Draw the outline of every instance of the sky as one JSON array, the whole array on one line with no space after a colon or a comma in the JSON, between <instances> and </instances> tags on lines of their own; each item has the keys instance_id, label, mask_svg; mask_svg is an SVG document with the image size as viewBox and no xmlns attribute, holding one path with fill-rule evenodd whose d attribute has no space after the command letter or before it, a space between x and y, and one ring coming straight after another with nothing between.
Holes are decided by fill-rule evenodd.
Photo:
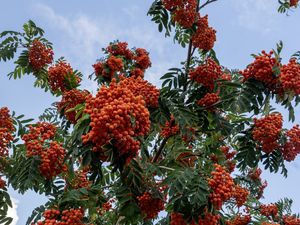
<instances>
[{"instance_id":1,"label":"sky","mask_svg":"<svg viewBox=\"0 0 300 225\"><path fill-rule=\"evenodd\" d=\"M86 77L93 72L92 64L101 56L101 48L106 47L111 40L127 41L130 47L139 47L146 48L150 53L152 64L146 75L146 79L159 86L159 79L170 67L180 67L179 62L185 60L187 50L173 43L172 38L165 38L163 34L158 32L156 24L152 23L146 13L152 2L151 0L88 0L84 2L77 0L70 1L48 0L13 0L1 2L0 31L9 30L21 30L23 24L30 19L45 30L46 36L54 45L55 59L64 56L73 68L80 70ZM299 37L300 33L300 10L292 12L287 15L277 13L277 0L220 0L205 8L201 15L209 14L209 23L217 30L217 41L215 45L215 50L222 65L232 69L239 68L245 68L252 60L250 54L263 50L270 51L281 40L285 43L282 55L285 64L291 55L300 49ZM26 76L19 80L8 80L6 74L13 70L13 64L0 62L0 107L7 106L18 114L25 114L27 118L36 118L52 103L58 100L42 90L32 87L34 80L31 76ZM287 180L279 174L264 173L263 177L268 180L269 186L265 191L265 202L274 202L283 197L289 197L294 199L294 212L300 212L299 176L300 159L288 164L289 174ZM29 192L23 197L10 189L14 204L14 209L9 212L15 219L13 225L18 224L23 225L33 209L46 201L45 197ZM83 82L83 88L95 90L97 85L90 81ZM300 124L299 109L296 109L296 122ZM282 112L287 121L287 112ZM292 125L288 123L284 124L288 127Z\"/></svg>"}]
</instances>

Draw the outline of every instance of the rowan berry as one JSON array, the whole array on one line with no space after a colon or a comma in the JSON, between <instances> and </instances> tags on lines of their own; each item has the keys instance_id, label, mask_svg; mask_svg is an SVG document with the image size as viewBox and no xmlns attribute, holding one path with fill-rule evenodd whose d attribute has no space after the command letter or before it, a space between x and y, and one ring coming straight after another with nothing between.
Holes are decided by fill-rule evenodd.
<instances>
[{"instance_id":1,"label":"rowan berry","mask_svg":"<svg viewBox=\"0 0 300 225\"><path fill-rule=\"evenodd\" d=\"M261 205L260 208L260 213L265 216L268 217L276 217L278 213L278 209L277 205L273 204L268 204L270 205Z\"/></svg>"},{"instance_id":2,"label":"rowan berry","mask_svg":"<svg viewBox=\"0 0 300 225\"><path fill-rule=\"evenodd\" d=\"M238 214L236 217L229 221L226 221L226 225L248 225L251 221L251 216L249 215L244 215Z\"/></svg>"},{"instance_id":3,"label":"rowan berry","mask_svg":"<svg viewBox=\"0 0 300 225\"><path fill-rule=\"evenodd\" d=\"M48 81L52 91L59 91L64 92L73 88L78 85L81 80L81 78L73 73L73 70L71 66L67 63L63 61L61 61L56 64L48 68ZM74 81L74 87L70 86Z\"/></svg>"},{"instance_id":4,"label":"rowan berry","mask_svg":"<svg viewBox=\"0 0 300 225\"><path fill-rule=\"evenodd\" d=\"M142 196L137 197L138 203L139 206L142 212L142 213L146 215L146 219L152 219L156 218L159 212L163 210L164 210L164 203L161 199L157 198L153 198L151 194L149 192L145 192Z\"/></svg>"},{"instance_id":5,"label":"rowan berry","mask_svg":"<svg viewBox=\"0 0 300 225\"><path fill-rule=\"evenodd\" d=\"M107 52L114 56L122 56L126 59L128 60L132 60L134 55L132 51L128 49L128 43L124 42L114 42L116 43L112 43L106 48Z\"/></svg>"},{"instance_id":6,"label":"rowan berry","mask_svg":"<svg viewBox=\"0 0 300 225\"><path fill-rule=\"evenodd\" d=\"M263 118L259 119L254 118L254 127L252 132L253 138L256 141L260 143L264 152L269 153L279 148L279 144L278 142L279 136L282 130L282 125L283 121L282 116L280 113L273 113L269 115L268 115Z\"/></svg>"},{"instance_id":7,"label":"rowan berry","mask_svg":"<svg viewBox=\"0 0 300 225\"><path fill-rule=\"evenodd\" d=\"M228 172L226 171L225 167L220 166L222 165L215 164L215 169L211 174L212 177L208 180L208 183L212 191L212 192L209 197L210 201L218 211L219 210L221 209L224 202L228 200L233 196L234 192L234 183L232 178Z\"/></svg>"},{"instance_id":8,"label":"rowan berry","mask_svg":"<svg viewBox=\"0 0 300 225\"><path fill-rule=\"evenodd\" d=\"M209 26L208 21L208 17L207 15L203 17L199 17L197 23L196 21L197 28L195 32L192 36L191 41L192 39L192 45L196 48L198 48L207 51L211 50L214 46L214 44L216 40L216 32L213 28Z\"/></svg>"},{"instance_id":9,"label":"rowan berry","mask_svg":"<svg viewBox=\"0 0 300 225\"><path fill-rule=\"evenodd\" d=\"M221 68L213 59L209 58L208 58L203 65L201 65L196 68L189 73L190 79L196 82L197 83L201 84L206 88L211 91L214 89L214 84L217 79L222 75L222 71Z\"/></svg>"},{"instance_id":10,"label":"rowan berry","mask_svg":"<svg viewBox=\"0 0 300 225\"><path fill-rule=\"evenodd\" d=\"M15 130L12 117L11 118L9 110L7 107L3 107L1 108L0 109L0 158L8 157L8 148L9 144L13 141L13 133Z\"/></svg>"},{"instance_id":11,"label":"rowan berry","mask_svg":"<svg viewBox=\"0 0 300 225\"><path fill-rule=\"evenodd\" d=\"M76 118L77 111L72 109L79 104L80 104L84 103L87 96L88 96L89 92L85 90L82 91L77 89L72 89L72 90L64 92L63 95L62 99L57 105L58 110L61 112L63 112L67 119L69 121L74 124L76 124L77 120L81 118ZM68 111L68 110L72 110L73 111Z\"/></svg>"},{"instance_id":12,"label":"rowan berry","mask_svg":"<svg viewBox=\"0 0 300 225\"><path fill-rule=\"evenodd\" d=\"M214 104L215 104L220 101L220 98L218 94L214 93L207 93L204 97L197 101L197 104L203 107L207 108L212 111L214 110L213 108Z\"/></svg>"},{"instance_id":13,"label":"rowan berry","mask_svg":"<svg viewBox=\"0 0 300 225\"><path fill-rule=\"evenodd\" d=\"M295 58L292 58L288 64L281 67L280 80L282 87L284 91L285 92L290 91L294 93L292 94L299 95L300 93L300 64L298 64Z\"/></svg>"},{"instance_id":14,"label":"rowan berry","mask_svg":"<svg viewBox=\"0 0 300 225\"><path fill-rule=\"evenodd\" d=\"M246 202L248 197L250 193L247 189L242 187L238 185L235 185L233 193L233 197L235 200L238 207L242 207L245 203Z\"/></svg>"},{"instance_id":15,"label":"rowan berry","mask_svg":"<svg viewBox=\"0 0 300 225\"><path fill-rule=\"evenodd\" d=\"M162 130L160 134L160 135L165 138L168 138L175 135L179 133L179 127L176 123L174 118L172 114L169 122L168 120L162 128Z\"/></svg>"},{"instance_id":16,"label":"rowan berry","mask_svg":"<svg viewBox=\"0 0 300 225\"><path fill-rule=\"evenodd\" d=\"M37 39L35 39L31 44L29 48L28 56L29 58L29 63L34 70L39 70L43 68L47 65L52 63L53 59L53 50L50 48L45 46L42 42Z\"/></svg>"},{"instance_id":17,"label":"rowan berry","mask_svg":"<svg viewBox=\"0 0 300 225\"><path fill-rule=\"evenodd\" d=\"M150 67L151 66L151 62L150 59L149 54L145 49L141 48L137 48L135 51L135 57L134 55L135 65L136 67L142 69L140 70L144 70Z\"/></svg>"}]
</instances>

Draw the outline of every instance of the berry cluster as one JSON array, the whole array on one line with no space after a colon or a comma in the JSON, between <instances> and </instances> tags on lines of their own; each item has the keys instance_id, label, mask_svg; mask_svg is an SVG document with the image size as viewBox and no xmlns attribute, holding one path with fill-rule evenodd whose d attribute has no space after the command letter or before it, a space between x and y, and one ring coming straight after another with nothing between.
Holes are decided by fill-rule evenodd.
<instances>
[{"instance_id":1,"label":"berry cluster","mask_svg":"<svg viewBox=\"0 0 300 225\"><path fill-rule=\"evenodd\" d=\"M298 64L295 58L292 58L288 64L281 67L280 79L281 85L284 91L292 91L295 95L299 95L300 93L300 64Z\"/></svg>"},{"instance_id":2,"label":"berry cluster","mask_svg":"<svg viewBox=\"0 0 300 225\"><path fill-rule=\"evenodd\" d=\"M132 51L128 49L128 43L124 42L117 42L115 43L111 43L106 49L108 53L114 56L122 56L126 59L128 60L132 60L134 56L134 55Z\"/></svg>"},{"instance_id":3,"label":"berry cluster","mask_svg":"<svg viewBox=\"0 0 300 225\"><path fill-rule=\"evenodd\" d=\"M53 59L53 54L54 54L51 48L46 47L44 44L37 39L35 39L31 44L29 48L29 52L28 55L29 59L29 63L34 70L39 70L43 68L47 65L52 63Z\"/></svg>"},{"instance_id":4,"label":"berry cluster","mask_svg":"<svg viewBox=\"0 0 300 225\"><path fill-rule=\"evenodd\" d=\"M144 77L144 72L147 68L151 66L151 62L149 57L149 53L143 48L138 48L133 50L129 50L127 42L114 42L109 45L106 49L105 53L108 54L107 58L99 61L93 65L95 72L96 76L101 76L111 80L116 74L120 75L128 72L129 75L133 77Z\"/></svg>"},{"instance_id":5,"label":"berry cluster","mask_svg":"<svg viewBox=\"0 0 300 225\"><path fill-rule=\"evenodd\" d=\"M179 133L179 127L176 123L174 118L172 114L169 122L168 120L162 128L162 130L160 134L160 135L165 138L168 138L175 135Z\"/></svg>"},{"instance_id":6,"label":"berry cluster","mask_svg":"<svg viewBox=\"0 0 300 225\"><path fill-rule=\"evenodd\" d=\"M197 101L197 104L201 106L206 108L210 108L214 106L214 104L216 104L220 99L219 95L215 93L207 93L204 97Z\"/></svg>"},{"instance_id":7,"label":"berry cluster","mask_svg":"<svg viewBox=\"0 0 300 225\"><path fill-rule=\"evenodd\" d=\"M1 108L0 109L0 158L9 156L8 155L8 146L10 142L14 139L12 134L15 129L13 125L13 121L9 113L9 109L7 107L3 107Z\"/></svg>"},{"instance_id":8,"label":"berry cluster","mask_svg":"<svg viewBox=\"0 0 300 225\"><path fill-rule=\"evenodd\" d=\"M283 216L283 224L286 225L299 225L300 223L300 218L298 218L295 216Z\"/></svg>"},{"instance_id":9,"label":"berry cluster","mask_svg":"<svg viewBox=\"0 0 300 225\"><path fill-rule=\"evenodd\" d=\"M232 178L225 168L220 165L216 164L214 165L216 170L211 173L212 177L208 181L208 183L211 189L212 189L212 193L210 195L210 200L211 202L217 210L221 209L224 202L228 200L233 196L234 190L234 183Z\"/></svg>"},{"instance_id":10,"label":"berry cluster","mask_svg":"<svg viewBox=\"0 0 300 225\"><path fill-rule=\"evenodd\" d=\"M102 86L95 97L91 96L87 98L85 112L90 115L91 123L90 121L91 131L82 137L84 143L92 142L95 146L93 151L103 152L103 145L111 144L119 150L119 156L126 154L127 157L134 157L138 151L140 146L140 142L134 138L139 136L143 136L147 134L150 128L149 112L145 106L145 102L142 96L135 96L127 86L118 84L114 78L108 87Z\"/></svg>"},{"instance_id":11,"label":"berry cluster","mask_svg":"<svg viewBox=\"0 0 300 225\"><path fill-rule=\"evenodd\" d=\"M81 104L85 102L86 96L88 96L89 92L85 90L82 91L77 89L72 89L72 90L64 92L63 95L62 99L57 105L58 110L61 112L63 112L66 117L71 123L76 124L77 120L81 118L76 118L77 111L75 110L70 110L72 109L79 104Z\"/></svg>"},{"instance_id":12,"label":"berry cluster","mask_svg":"<svg viewBox=\"0 0 300 225\"><path fill-rule=\"evenodd\" d=\"M192 35L192 43L194 47L207 51L211 50L213 47L216 40L216 32L213 28L209 26L208 21L208 17L206 14L206 16L199 18L196 24L197 26L196 32Z\"/></svg>"},{"instance_id":13,"label":"berry cluster","mask_svg":"<svg viewBox=\"0 0 300 225\"><path fill-rule=\"evenodd\" d=\"M274 204L271 204L267 205L261 205L260 208L260 213L265 216L268 217L276 217L278 213L278 207Z\"/></svg>"},{"instance_id":14,"label":"berry cluster","mask_svg":"<svg viewBox=\"0 0 300 225\"><path fill-rule=\"evenodd\" d=\"M71 209L63 210L61 213L59 210L53 209L48 209L50 210L46 210L43 214L44 218L44 221L40 221L32 225L85 225L84 221L83 223L84 211L81 209Z\"/></svg>"},{"instance_id":15,"label":"berry cluster","mask_svg":"<svg viewBox=\"0 0 300 225\"><path fill-rule=\"evenodd\" d=\"M208 58L204 64L199 66L193 70L189 73L190 79L200 84L201 84L209 90L211 90L210 91L214 89L214 84L217 79L222 75L222 71L221 68L213 59L209 58Z\"/></svg>"},{"instance_id":16,"label":"berry cluster","mask_svg":"<svg viewBox=\"0 0 300 225\"><path fill-rule=\"evenodd\" d=\"M230 151L230 147L226 146L221 146L220 149L225 156L226 160L230 160L235 156L237 152L235 151Z\"/></svg>"},{"instance_id":17,"label":"berry cluster","mask_svg":"<svg viewBox=\"0 0 300 225\"><path fill-rule=\"evenodd\" d=\"M183 214L173 212L172 214L171 212L170 219L170 225L187 225L187 224L182 215Z\"/></svg>"},{"instance_id":18,"label":"berry cluster","mask_svg":"<svg viewBox=\"0 0 300 225\"><path fill-rule=\"evenodd\" d=\"M87 188L90 187L91 183L92 182L88 180L88 170L86 169L80 169L76 171L75 172L75 177L70 181L69 181L68 185L70 185L72 188L73 189ZM66 186L67 189L69 187L67 186Z\"/></svg>"},{"instance_id":19,"label":"berry cluster","mask_svg":"<svg viewBox=\"0 0 300 225\"><path fill-rule=\"evenodd\" d=\"M147 81L142 79L141 77L131 77L129 78L124 79L118 84L121 86L127 87L136 96L140 95L141 96L142 96L145 102L147 107L152 108L158 108L158 101L160 93L159 89L158 89L153 85Z\"/></svg>"},{"instance_id":20,"label":"berry cluster","mask_svg":"<svg viewBox=\"0 0 300 225\"><path fill-rule=\"evenodd\" d=\"M161 199L157 198L153 198L151 194L149 192L145 192L142 196L137 197L138 203L139 206L143 214L144 213L146 215L146 219L155 219L160 211L164 210L164 203Z\"/></svg>"},{"instance_id":21,"label":"berry cluster","mask_svg":"<svg viewBox=\"0 0 300 225\"><path fill-rule=\"evenodd\" d=\"M259 119L254 118L254 127L252 132L253 138L256 141L260 143L264 152L269 153L278 148L279 147L278 140L282 127L283 119L281 114L279 113L274 113L269 115L268 115L263 118Z\"/></svg>"},{"instance_id":22,"label":"berry cluster","mask_svg":"<svg viewBox=\"0 0 300 225\"><path fill-rule=\"evenodd\" d=\"M215 215L211 213L206 212L203 218L199 216L198 223L200 225L217 225L219 224L220 216L221 215Z\"/></svg>"},{"instance_id":23,"label":"berry cluster","mask_svg":"<svg viewBox=\"0 0 300 225\"><path fill-rule=\"evenodd\" d=\"M151 62L149 56L149 54L145 49L141 48L137 48L135 51L135 57L134 55L135 65L136 67L144 71L145 70L151 66Z\"/></svg>"},{"instance_id":24,"label":"berry cluster","mask_svg":"<svg viewBox=\"0 0 300 225\"><path fill-rule=\"evenodd\" d=\"M59 91L64 92L73 88L75 87L73 86L78 86L78 84L81 80L81 78L74 74L73 71L72 67L67 63L63 61L61 61L56 64L48 68L48 81L52 91Z\"/></svg>"},{"instance_id":25,"label":"berry cluster","mask_svg":"<svg viewBox=\"0 0 300 225\"><path fill-rule=\"evenodd\" d=\"M256 56L254 62L247 66L246 70L239 72L244 76L244 80L246 80L250 78L254 78L254 79L263 83L269 88L272 90L274 89L274 85L278 82L278 78L274 75L273 69L275 66L279 66L278 60L271 55L275 54L271 50L269 54L262 50L262 54L258 56Z\"/></svg>"},{"instance_id":26,"label":"berry cluster","mask_svg":"<svg viewBox=\"0 0 300 225\"><path fill-rule=\"evenodd\" d=\"M248 225L251 221L251 216L249 215L244 215L238 214L236 217L229 221L226 221L226 225Z\"/></svg>"},{"instance_id":27,"label":"berry cluster","mask_svg":"<svg viewBox=\"0 0 300 225\"><path fill-rule=\"evenodd\" d=\"M299 125L297 125L293 127L293 128L286 132L287 141L284 145L282 149L282 154L285 160L289 161L293 161L300 152L300 130Z\"/></svg>"},{"instance_id":28,"label":"berry cluster","mask_svg":"<svg viewBox=\"0 0 300 225\"><path fill-rule=\"evenodd\" d=\"M242 187L238 185L237 184L234 188L233 196L234 200L235 198L236 204L238 207L242 207L245 203L246 202L248 197L250 193L247 189Z\"/></svg>"},{"instance_id":29,"label":"berry cluster","mask_svg":"<svg viewBox=\"0 0 300 225\"><path fill-rule=\"evenodd\" d=\"M65 150L62 145L57 142L53 140L55 136L56 132L56 128L54 125L44 122L38 122L35 127L31 126L29 128L29 132L21 137L25 142L26 149L26 153L27 157L39 156L41 161L39 167L40 172L42 176L47 177L45 178L50 179L61 173L61 172L66 170L66 165L64 164Z\"/></svg>"}]
</instances>

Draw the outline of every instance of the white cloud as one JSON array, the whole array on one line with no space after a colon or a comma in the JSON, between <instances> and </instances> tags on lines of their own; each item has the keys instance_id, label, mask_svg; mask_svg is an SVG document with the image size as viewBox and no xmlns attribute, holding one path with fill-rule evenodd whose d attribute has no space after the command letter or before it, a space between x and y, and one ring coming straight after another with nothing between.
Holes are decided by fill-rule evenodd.
<instances>
[{"instance_id":1,"label":"white cloud","mask_svg":"<svg viewBox=\"0 0 300 225\"><path fill-rule=\"evenodd\" d=\"M8 213L8 217L14 218L13 219L13 223L12 221L11 225L17 225L17 223L19 219L18 215L17 214L17 210L19 201L17 199L11 198L12 202L12 206L14 207L10 208L9 207Z\"/></svg>"},{"instance_id":2,"label":"white cloud","mask_svg":"<svg viewBox=\"0 0 300 225\"><path fill-rule=\"evenodd\" d=\"M235 10L238 24L241 26L251 30L259 31L265 34L271 32L276 24L276 20L277 8L278 4L277 1L271 0L231 0L230 2L233 6Z\"/></svg>"}]
</instances>

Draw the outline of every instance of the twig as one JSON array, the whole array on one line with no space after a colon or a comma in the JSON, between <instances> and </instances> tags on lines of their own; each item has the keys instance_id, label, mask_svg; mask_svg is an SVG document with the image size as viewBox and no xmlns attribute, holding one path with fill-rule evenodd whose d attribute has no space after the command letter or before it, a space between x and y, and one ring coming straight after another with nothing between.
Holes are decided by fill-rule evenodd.
<instances>
[{"instance_id":1,"label":"twig","mask_svg":"<svg viewBox=\"0 0 300 225\"><path fill-rule=\"evenodd\" d=\"M211 3L218 1L216 0L207 0L207 2L206 2L202 5L199 7L199 10L203 8L207 5Z\"/></svg>"},{"instance_id":2,"label":"twig","mask_svg":"<svg viewBox=\"0 0 300 225\"><path fill-rule=\"evenodd\" d=\"M152 163L158 162L157 161L161 154L165 145L166 145L168 138L164 138L157 152L152 161Z\"/></svg>"}]
</instances>

